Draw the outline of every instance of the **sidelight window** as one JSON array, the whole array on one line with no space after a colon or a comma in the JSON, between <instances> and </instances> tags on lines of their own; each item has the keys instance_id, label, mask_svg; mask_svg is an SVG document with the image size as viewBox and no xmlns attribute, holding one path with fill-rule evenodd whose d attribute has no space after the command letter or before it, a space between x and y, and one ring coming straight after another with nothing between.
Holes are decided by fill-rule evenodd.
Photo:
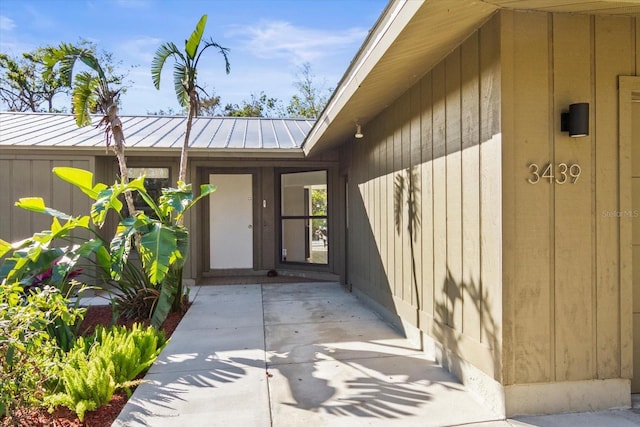
<instances>
[{"instance_id":1,"label":"sidelight window","mask_svg":"<svg viewBox=\"0 0 640 427\"><path fill-rule=\"evenodd\" d=\"M281 262L287 262L317 264L328 264L329 233L327 215L327 170L318 171L286 173L281 174Z\"/></svg>"}]
</instances>

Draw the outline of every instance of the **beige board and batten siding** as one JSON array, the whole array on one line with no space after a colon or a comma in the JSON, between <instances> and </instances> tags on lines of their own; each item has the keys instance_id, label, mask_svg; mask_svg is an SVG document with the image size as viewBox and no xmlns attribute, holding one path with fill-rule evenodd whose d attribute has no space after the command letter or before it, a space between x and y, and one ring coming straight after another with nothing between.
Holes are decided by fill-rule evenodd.
<instances>
[{"instance_id":1,"label":"beige board and batten siding","mask_svg":"<svg viewBox=\"0 0 640 427\"><path fill-rule=\"evenodd\" d=\"M633 328L633 377L631 387L632 393L640 393L640 91L633 94L631 105L631 123L621 123L621 125L630 125L632 138L631 143L632 162L631 175L632 210L626 213L625 218L632 218L632 233L631 237L632 251L631 257L633 267L631 277L633 285L633 300L632 304ZM640 77L637 80L637 88L640 89Z\"/></svg>"},{"instance_id":2,"label":"beige board and batten siding","mask_svg":"<svg viewBox=\"0 0 640 427\"><path fill-rule=\"evenodd\" d=\"M501 11L432 69L418 83L367 124L364 138L350 144L349 195L349 280L353 286L405 321L428 333L443 348L442 361L457 372L456 363L469 363L506 388L504 413L579 410L625 404L624 391L629 379L631 334L621 322L626 290L621 288L619 257L619 221L601 212L619 210L617 115L617 77L636 73L637 50L636 17L596 16L528 12ZM591 104L591 136L575 139L560 131L560 114L576 101ZM544 179L531 185L531 162L544 170L550 162L557 171L560 163L581 166L577 183L556 184ZM544 390L527 386L559 385L548 399L530 399L533 394L544 397ZM413 129L419 119L420 133ZM573 400L583 390L584 397Z\"/></svg>"},{"instance_id":3,"label":"beige board and batten siding","mask_svg":"<svg viewBox=\"0 0 640 427\"><path fill-rule=\"evenodd\" d=\"M53 168L62 166L79 168L91 171L95 169L93 157L78 156L72 159L68 156L45 154L34 155L22 153L9 154L7 151L0 153L0 192L3 196L0 208L0 238L6 241L15 242L31 236L37 232L50 229L52 218L45 214L30 212L14 206L15 202L24 197L43 197L46 206L74 215L87 215L92 201L78 189L56 177L52 172Z\"/></svg>"},{"instance_id":4,"label":"beige board and batten siding","mask_svg":"<svg viewBox=\"0 0 640 427\"><path fill-rule=\"evenodd\" d=\"M500 21L497 15L466 41L377 117L368 123L364 138L351 144L349 180L349 279L354 287L409 323L427 333L443 346L446 360L463 359L473 364L494 380L500 381L501 302L500 261L501 257L500 130L500 115L499 53Z\"/></svg>"},{"instance_id":5,"label":"beige board and batten siding","mask_svg":"<svg viewBox=\"0 0 640 427\"><path fill-rule=\"evenodd\" d=\"M630 17L596 16L542 13L502 12L502 35L503 141L502 150L503 205L504 361L505 385L561 383L562 397L558 399L540 388L514 387L506 391L507 413L575 411L623 405L628 398L629 368L626 353L632 339L621 324L626 289L621 289L619 258L619 200L618 171L619 167L617 93L618 75L634 75L639 46L635 45L636 19ZM576 101L590 103L591 134L587 137L571 138L560 130L560 114ZM578 182L562 184L561 163L581 166ZM557 177L532 184L526 180L534 180L532 162L539 166L542 173L549 163ZM530 398L547 394L549 399ZM592 382L609 378L612 382Z\"/></svg>"}]
</instances>

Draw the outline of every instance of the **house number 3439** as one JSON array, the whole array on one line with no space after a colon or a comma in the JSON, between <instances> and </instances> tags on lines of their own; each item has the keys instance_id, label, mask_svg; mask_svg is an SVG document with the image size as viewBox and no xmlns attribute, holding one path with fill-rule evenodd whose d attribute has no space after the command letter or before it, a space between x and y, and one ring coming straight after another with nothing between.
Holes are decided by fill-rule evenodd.
<instances>
[{"instance_id":1,"label":"house number 3439","mask_svg":"<svg viewBox=\"0 0 640 427\"><path fill-rule=\"evenodd\" d=\"M550 183L554 182L558 184L563 184L567 183L575 184L578 180L581 173L581 169L580 165L576 163L574 164L561 163L555 164L551 163L541 166L535 163L532 163L528 165L530 175L527 181L532 184L537 184L542 180L546 180Z\"/></svg>"}]
</instances>

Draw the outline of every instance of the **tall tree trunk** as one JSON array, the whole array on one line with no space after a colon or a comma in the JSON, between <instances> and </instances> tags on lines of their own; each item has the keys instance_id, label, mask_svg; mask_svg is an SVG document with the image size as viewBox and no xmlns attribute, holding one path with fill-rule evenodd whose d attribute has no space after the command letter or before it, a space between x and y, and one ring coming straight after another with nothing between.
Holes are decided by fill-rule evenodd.
<instances>
[{"instance_id":1,"label":"tall tree trunk","mask_svg":"<svg viewBox=\"0 0 640 427\"><path fill-rule=\"evenodd\" d=\"M113 138L113 144L112 148L118 161L122 183L126 185L129 181L128 176L128 170L124 153L124 144L125 140L121 121L118 115L118 106L113 102L107 109L107 115ZM135 208L132 195L130 191L126 191L124 194L130 217L135 213Z\"/></svg>"},{"instance_id":2,"label":"tall tree trunk","mask_svg":"<svg viewBox=\"0 0 640 427\"><path fill-rule=\"evenodd\" d=\"M190 135L192 126L193 117L196 115L197 101L194 90L194 92L189 94L189 108L184 141L181 153L180 168L178 181L181 182L186 183L187 177L188 152ZM178 221L178 225L182 226L183 222L183 216Z\"/></svg>"},{"instance_id":3,"label":"tall tree trunk","mask_svg":"<svg viewBox=\"0 0 640 427\"><path fill-rule=\"evenodd\" d=\"M195 117L196 113L196 103L195 94L189 94L189 108L187 121L184 141L182 149L181 154L180 168L178 181L185 182L186 184L187 176L188 150L193 118Z\"/></svg>"}]
</instances>

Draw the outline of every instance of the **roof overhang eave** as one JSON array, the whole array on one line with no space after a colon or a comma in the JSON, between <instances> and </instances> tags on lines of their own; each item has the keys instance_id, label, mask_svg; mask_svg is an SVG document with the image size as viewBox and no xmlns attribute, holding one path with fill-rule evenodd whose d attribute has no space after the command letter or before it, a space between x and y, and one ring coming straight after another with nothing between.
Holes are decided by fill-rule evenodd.
<instances>
[{"instance_id":1,"label":"roof overhang eave","mask_svg":"<svg viewBox=\"0 0 640 427\"><path fill-rule=\"evenodd\" d=\"M358 75L362 78L371 71L379 59L379 56L372 59L371 55L376 51L379 55L385 49L384 42L388 46L409 21L421 4L421 1L409 2L409 6L415 6L404 10L404 13L400 13L407 4L407 0L390 1L370 31L367 37L347 69L309 133L301 145L305 155L309 155L320 141L324 133L332 123L332 119L340 113L358 88Z\"/></svg>"},{"instance_id":2,"label":"roof overhang eave","mask_svg":"<svg viewBox=\"0 0 640 427\"><path fill-rule=\"evenodd\" d=\"M303 150L300 148L213 148L191 148L189 151L189 157L208 158L206 157L227 158L239 158L243 157L252 158L300 159L305 157ZM73 146L46 146L40 145L36 146L40 153L49 155L52 154L60 155L66 153L73 152L75 156L80 156L113 155L112 151L104 146L83 147ZM126 147L125 151L127 155L139 157L145 156L174 157L179 157L181 154L181 148L128 147ZM5 155L14 155L18 153L26 152L33 153L33 146L19 145L0 145L2 152L1 157L7 157Z\"/></svg>"},{"instance_id":3,"label":"roof overhang eave","mask_svg":"<svg viewBox=\"0 0 640 427\"><path fill-rule=\"evenodd\" d=\"M335 145L353 140L357 124L361 124L366 135L366 123L377 115L413 85L494 14L501 9L594 14L622 14L627 15L640 13L640 6L636 6L638 0L596 0L589 2L577 2L573 0L558 0L552 3L533 0L459 0L454 3L449 0L392 0L373 28L339 83L326 106L302 144L305 154L309 155Z\"/></svg>"},{"instance_id":4,"label":"roof overhang eave","mask_svg":"<svg viewBox=\"0 0 640 427\"><path fill-rule=\"evenodd\" d=\"M357 123L364 125L410 87L459 43L496 11L499 7L476 0L469 0L452 5L450 1L444 0L415 1L411 0L395 0L389 4L375 25L341 80L325 108L301 146L307 155L340 142L344 142L353 138ZM428 40L438 33L439 43L426 43L414 48L412 42L417 36L422 40ZM402 66L396 63L398 58L406 59ZM465 19L456 19L460 10ZM447 34L442 36L443 29Z\"/></svg>"},{"instance_id":5,"label":"roof overhang eave","mask_svg":"<svg viewBox=\"0 0 640 427\"><path fill-rule=\"evenodd\" d=\"M230 148L208 149L201 149L193 148L189 150L189 157L208 158L214 157L217 158L236 158L245 157L254 159L259 158L282 159L301 159L305 157L304 151L300 148L259 148L255 149L247 148Z\"/></svg>"}]
</instances>

